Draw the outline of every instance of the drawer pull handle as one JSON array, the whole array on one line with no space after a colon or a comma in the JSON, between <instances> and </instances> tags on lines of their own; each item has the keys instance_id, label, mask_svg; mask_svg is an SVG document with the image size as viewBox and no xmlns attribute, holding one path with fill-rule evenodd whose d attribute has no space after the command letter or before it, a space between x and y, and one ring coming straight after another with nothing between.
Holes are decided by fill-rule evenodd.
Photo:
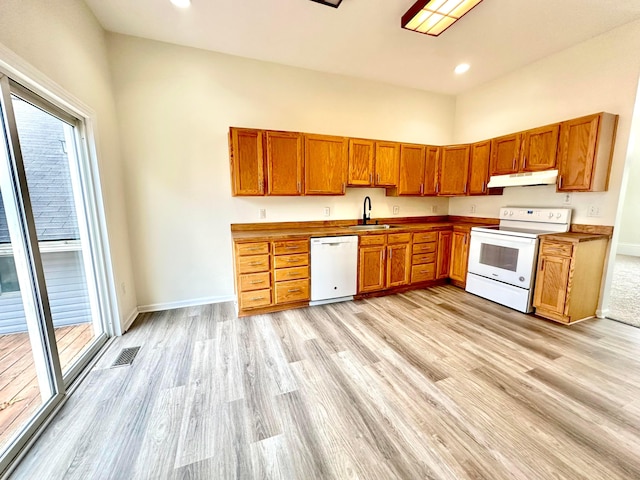
<instances>
[{"instance_id":1,"label":"drawer pull handle","mask_svg":"<svg viewBox=\"0 0 640 480\"><path fill-rule=\"evenodd\" d=\"M254 280L249 283L251 284L259 284L264 283L264 280Z\"/></svg>"},{"instance_id":2,"label":"drawer pull handle","mask_svg":"<svg viewBox=\"0 0 640 480\"><path fill-rule=\"evenodd\" d=\"M429 273L429 271L423 270L421 270L420 273L425 274L425 273Z\"/></svg>"},{"instance_id":3,"label":"drawer pull handle","mask_svg":"<svg viewBox=\"0 0 640 480\"><path fill-rule=\"evenodd\" d=\"M287 259L287 263L294 263L300 261L297 259Z\"/></svg>"},{"instance_id":4,"label":"drawer pull handle","mask_svg":"<svg viewBox=\"0 0 640 480\"><path fill-rule=\"evenodd\" d=\"M296 245L295 245L286 245L285 248L288 249L296 249L300 247Z\"/></svg>"},{"instance_id":5,"label":"drawer pull handle","mask_svg":"<svg viewBox=\"0 0 640 480\"><path fill-rule=\"evenodd\" d=\"M263 296L259 296L261 297L253 297L249 300L251 301L255 301L262 300L266 297Z\"/></svg>"},{"instance_id":6,"label":"drawer pull handle","mask_svg":"<svg viewBox=\"0 0 640 480\"><path fill-rule=\"evenodd\" d=\"M252 262L248 264L251 266L255 266L264 265L264 263L262 262Z\"/></svg>"},{"instance_id":7,"label":"drawer pull handle","mask_svg":"<svg viewBox=\"0 0 640 480\"><path fill-rule=\"evenodd\" d=\"M300 288L296 288L294 289L288 289L288 293L293 293L300 292L301 290Z\"/></svg>"},{"instance_id":8,"label":"drawer pull handle","mask_svg":"<svg viewBox=\"0 0 640 480\"><path fill-rule=\"evenodd\" d=\"M247 249L250 251L256 251L261 250L261 247L252 247Z\"/></svg>"}]
</instances>

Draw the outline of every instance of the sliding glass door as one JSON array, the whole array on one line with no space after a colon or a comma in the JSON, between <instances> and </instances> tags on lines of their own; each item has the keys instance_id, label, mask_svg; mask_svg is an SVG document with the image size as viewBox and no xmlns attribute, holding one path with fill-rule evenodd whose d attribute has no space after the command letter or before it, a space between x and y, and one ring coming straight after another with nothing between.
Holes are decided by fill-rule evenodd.
<instances>
[{"instance_id":1,"label":"sliding glass door","mask_svg":"<svg viewBox=\"0 0 640 480\"><path fill-rule=\"evenodd\" d=\"M81 120L0 74L1 138L0 159L0 306L0 453L0 473L12 457L64 396L67 387L106 339L103 302L105 294L98 289L95 233L90 220L93 204L88 196L81 152L85 151Z\"/></svg>"}]
</instances>

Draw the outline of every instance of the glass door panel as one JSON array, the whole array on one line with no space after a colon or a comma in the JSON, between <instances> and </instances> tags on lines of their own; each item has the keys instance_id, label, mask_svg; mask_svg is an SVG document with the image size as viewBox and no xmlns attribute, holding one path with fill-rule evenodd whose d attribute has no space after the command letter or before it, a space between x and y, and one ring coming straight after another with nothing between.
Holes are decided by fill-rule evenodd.
<instances>
[{"instance_id":1,"label":"glass door panel","mask_svg":"<svg viewBox=\"0 0 640 480\"><path fill-rule=\"evenodd\" d=\"M103 331L97 307L96 289L92 269L91 253L88 240L79 175L77 169L74 126L24 100L16 95L11 96L38 242L61 368L64 376L92 342Z\"/></svg>"}]
</instances>

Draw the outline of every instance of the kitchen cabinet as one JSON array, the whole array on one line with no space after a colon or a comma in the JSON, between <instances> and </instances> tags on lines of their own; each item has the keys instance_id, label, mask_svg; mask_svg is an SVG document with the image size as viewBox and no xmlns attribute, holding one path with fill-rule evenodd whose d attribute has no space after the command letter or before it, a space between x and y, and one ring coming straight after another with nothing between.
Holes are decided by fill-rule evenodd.
<instances>
[{"instance_id":1,"label":"kitchen cabinet","mask_svg":"<svg viewBox=\"0 0 640 480\"><path fill-rule=\"evenodd\" d=\"M231 170L232 192L232 196L261 196L265 194L265 190L263 144L263 135L261 130L237 128L231 128L229 134L230 164Z\"/></svg>"},{"instance_id":2,"label":"kitchen cabinet","mask_svg":"<svg viewBox=\"0 0 640 480\"><path fill-rule=\"evenodd\" d=\"M429 232L417 232L413 234L412 252L411 283L418 283L435 280L435 272L438 232L427 231Z\"/></svg>"},{"instance_id":3,"label":"kitchen cabinet","mask_svg":"<svg viewBox=\"0 0 640 480\"><path fill-rule=\"evenodd\" d=\"M304 190L306 195L343 195L345 191L348 163L348 142L346 138L342 137L304 134L305 180Z\"/></svg>"},{"instance_id":4,"label":"kitchen cabinet","mask_svg":"<svg viewBox=\"0 0 640 480\"><path fill-rule=\"evenodd\" d=\"M441 148L438 165L438 195L443 196L465 195L467 191L469 169L470 145L457 145L455 146L446 146Z\"/></svg>"},{"instance_id":5,"label":"kitchen cabinet","mask_svg":"<svg viewBox=\"0 0 640 480\"><path fill-rule=\"evenodd\" d=\"M388 255L386 275L386 286L387 288L409 284L411 258L410 253L410 247L411 233L401 233L399 234L389 234L387 237L387 255Z\"/></svg>"},{"instance_id":6,"label":"kitchen cabinet","mask_svg":"<svg viewBox=\"0 0 640 480\"><path fill-rule=\"evenodd\" d=\"M425 160L426 146L422 145L401 144L400 157L399 179L397 191L397 195L409 195L418 196L422 195L424 187L425 169Z\"/></svg>"},{"instance_id":7,"label":"kitchen cabinet","mask_svg":"<svg viewBox=\"0 0 640 480\"><path fill-rule=\"evenodd\" d=\"M618 116L606 113L597 114L562 122L560 128L557 162L559 171L557 189L564 192L579 191L599 192L607 190Z\"/></svg>"},{"instance_id":8,"label":"kitchen cabinet","mask_svg":"<svg viewBox=\"0 0 640 480\"><path fill-rule=\"evenodd\" d=\"M438 163L442 148L433 146L426 146L424 185L422 193L423 196L433 196L437 195L439 188L438 167Z\"/></svg>"},{"instance_id":9,"label":"kitchen cabinet","mask_svg":"<svg viewBox=\"0 0 640 480\"><path fill-rule=\"evenodd\" d=\"M459 230L455 226L452 235L449 277L454 285L464 288L466 284L466 279L469 251L469 239L470 235L469 231Z\"/></svg>"},{"instance_id":10,"label":"kitchen cabinet","mask_svg":"<svg viewBox=\"0 0 640 480\"><path fill-rule=\"evenodd\" d=\"M373 179L375 186L396 187L398 184L400 157L400 144L393 142L385 142L375 141L375 157L374 161L375 169Z\"/></svg>"},{"instance_id":11,"label":"kitchen cabinet","mask_svg":"<svg viewBox=\"0 0 640 480\"><path fill-rule=\"evenodd\" d=\"M370 140L356 139L349 139L349 147L347 186L372 186L374 181L374 164L375 142Z\"/></svg>"},{"instance_id":12,"label":"kitchen cabinet","mask_svg":"<svg viewBox=\"0 0 640 480\"><path fill-rule=\"evenodd\" d=\"M489 179L489 169L491 146L491 140L480 142L471 145L469 173L468 189L467 193L470 195L483 195L487 194L487 186Z\"/></svg>"},{"instance_id":13,"label":"kitchen cabinet","mask_svg":"<svg viewBox=\"0 0 640 480\"><path fill-rule=\"evenodd\" d=\"M560 124L553 124L524 132L523 137L520 172L528 172L541 171L554 169L556 165L557 152Z\"/></svg>"},{"instance_id":14,"label":"kitchen cabinet","mask_svg":"<svg viewBox=\"0 0 640 480\"><path fill-rule=\"evenodd\" d=\"M520 157L521 139L521 134L517 133L492 139L491 144L490 176L517 173L519 166L518 162Z\"/></svg>"},{"instance_id":15,"label":"kitchen cabinet","mask_svg":"<svg viewBox=\"0 0 640 480\"><path fill-rule=\"evenodd\" d=\"M267 195L301 195L303 191L303 143L301 133L289 132L265 131L266 149L267 177Z\"/></svg>"},{"instance_id":16,"label":"kitchen cabinet","mask_svg":"<svg viewBox=\"0 0 640 480\"><path fill-rule=\"evenodd\" d=\"M359 258L359 270L358 293L363 293L383 290L389 288L408 284L410 275L410 247L411 233L400 233L385 235L368 235L360 237Z\"/></svg>"},{"instance_id":17,"label":"kitchen cabinet","mask_svg":"<svg viewBox=\"0 0 640 480\"><path fill-rule=\"evenodd\" d=\"M608 237L601 235L578 234L569 233L543 236L540 245L540 254L538 260L533 302L537 315L563 323L572 323L595 316L599 295L608 241Z\"/></svg>"},{"instance_id":18,"label":"kitchen cabinet","mask_svg":"<svg viewBox=\"0 0 640 480\"><path fill-rule=\"evenodd\" d=\"M438 234L437 255L435 277L437 279L443 279L449 277L449 273L451 256L453 231L439 231Z\"/></svg>"}]
</instances>

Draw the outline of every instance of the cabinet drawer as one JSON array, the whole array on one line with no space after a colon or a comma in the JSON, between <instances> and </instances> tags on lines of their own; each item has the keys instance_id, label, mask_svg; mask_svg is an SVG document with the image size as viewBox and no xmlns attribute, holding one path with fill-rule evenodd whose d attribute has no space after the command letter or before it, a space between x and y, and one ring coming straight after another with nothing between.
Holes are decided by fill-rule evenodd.
<instances>
[{"instance_id":1,"label":"cabinet drawer","mask_svg":"<svg viewBox=\"0 0 640 480\"><path fill-rule=\"evenodd\" d=\"M411 276L411 283L423 282L424 281L435 280L435 264L431 263L432 264L421 265L417 265L412 267Z\"/></svg>"},{"instance_id":2,"label":"cabinet drawer","mask_svg":"<svg viewBox=\"0 0 640 480\"><path fill-rule=\"evenodd\" d=\"M386 241L386 235L364 235L360 236L360 245L384 245Z\"/></svg>"},{"instance_id":3,"label":"cabinet drawer","mask_svg":"<svg viewBox=\"0 0 640 480\"><path fill-rule=\"evenodd\" d=\"M236 249L238 256L243 256L252 255L265 254L269 253L269 242L258 242L256 243L249 243L237 244Z\"/></svg>"},{"instance_id":4,"label":"cabinet drawer","mask_svg":"<svg viewBox=\"0 0 640 480\"><path fill-rule=\"evenodd\" d=\"M436 254L434 253L428 253L426 254L421 254L413 255L412 260L412 264L415 265L419 265L433 263L436 261Z\"/></svg>"},{"instance_id":5,"label":"cabinet drawer","mask_svg":"<svg viewBox=\"0 0 640 480\"><path fill-rule=\"evenodd\" d=\"M309 266L302 266L304 267L283 268L275 270L275 281L277 282L289 280L301 279L305 279L309 278Z\"/></svg>"},{"instance_id":6,"label":"cabinet drawer","mask_svg":"<svg viewBox=\"0 0 640 480\"><path fill-rule=\"evenodd\" d=\"M260 290L240 293L239 300L240 305L240 309L247 309L260 307L267 306L271 304L271 289L266 289L264 290Z\"/></svg>"},{"instance_id":7,"label":"cabinet drawer","mask_svg":"<svg viewBox=\"0 0 640 480\"><path fill-rule=\"evenodd\" d=\"M413 244L413 254L435 253L436 249L436 244L435 242L433 243L429 243Z\"/></svg>"},{"instance_id":8,"label":"cabinet drawer","mask_svg":"<svg viewBox=\"0 0 640 480\"><path fill-rule=\"evenodd\" d=\"M308 257L309 259L309 254L297 254L295 255L282 255L274 257L274 264L276 269L281 268L293 267L298 266L308 266L309 262Z\"/></svg>"},{"instance_id":9,"label":"cabinet drawer","mask_svg":"<svg viewBox=\"0 0 640 480\"><path fill-rule=\"evenodd\" d=\"M251 291L261 289L270 288L270 272L263 272L265 273L260 273L241 275L240 276L239 288L241 292Z\"/></svg>"},{"instance_id":10,"label":"cabinet drawer","mask_svg":"<svg viewBox=\"0 0 640 480\"><path fill-rule=\"evenodd\" d=\"M550 242L544 241L542 242L541 253L543 255L556 255L570 257L573 252L573 244Z\"/></svg>"},{"instance_id":11,"label":"cabinet drawer","mask_svg":"<svg viewBox=\"0 0 640 480\"><path fill-rule=\"evenodd\" d=\"M276 304L280 304L292 302L304 301L309 300L309 282L308 278L303 280L297 280L282 282L277 282L275 285L275 296Z\"/></svg>"},{"instance_id":12,"label":"cabinet drawer","mask_svg":"<svg viewBox=\"0 0 640 480\"><path fill-rule=\"evenodd\" d=\"M237 260L238 269L238 273L241 274L262 272L266 272L270 269L269 260L269 255L252 255L254 256L239 257Z\"/></svg>"},{"instance_id":13,"label":"cabinet drawer","mask_svg":"<svg viewBox=\"0 0 640 480\"><path fill-rule=\"evenodd\" d=\"M309 253L309 240L305 239L306 240L284 241L278 241L274 242L274 255L286 255L298 253Z\"/></svg>"},{"instance_id":14,"label":"cabinet drawer","mask_svg":"<svg viewBox=\"0 0 640 480\"><path fill-rule=\"evenodd\" d=\"M399 233L397 234L389 234L387 237L387 243L390 244L409 243L411 240L411 234L409 233Z\"/></svg>"},{"instance_id":15,"label":"cabinet drawer","mask_svg":"<svg viewBox=\"0 0 640 480\"><path fill-rule=\"evenodd\" d=\"M433 242L437 241L437 232L422 232L420 233L414 233L413 238L413 242L416 243L426 243Z\"/></svg>"}]
</instances>

